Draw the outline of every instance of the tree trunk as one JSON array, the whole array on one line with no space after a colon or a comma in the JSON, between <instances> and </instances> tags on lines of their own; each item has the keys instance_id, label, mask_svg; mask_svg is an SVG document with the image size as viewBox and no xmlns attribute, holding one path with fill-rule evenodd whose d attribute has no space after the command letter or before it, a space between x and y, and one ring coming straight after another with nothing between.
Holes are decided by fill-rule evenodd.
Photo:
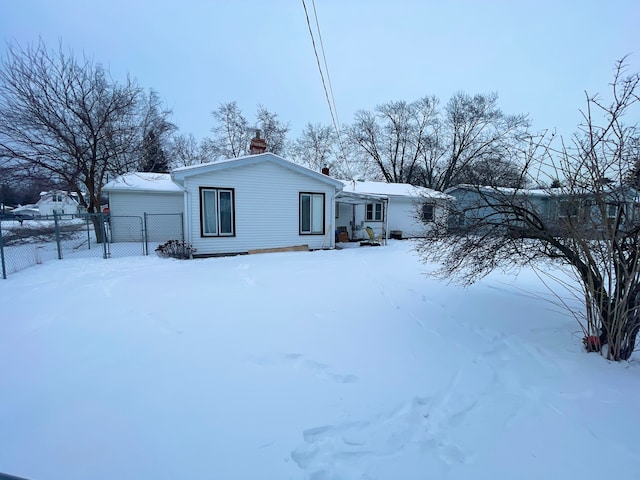
<instances>
[{"instance_id":1,"label":"tree trunk","mask_svg":"<svg viewBox=\"0 0 640 480\"><path fill-rule=\"evenodd\" d=\"M95 213L93 214L89 214L93 225L96 238L96 241L99 245L105 241L105 228L104 223L106 220L106 216L101 213Z\"/></svg>"}]
</instances>

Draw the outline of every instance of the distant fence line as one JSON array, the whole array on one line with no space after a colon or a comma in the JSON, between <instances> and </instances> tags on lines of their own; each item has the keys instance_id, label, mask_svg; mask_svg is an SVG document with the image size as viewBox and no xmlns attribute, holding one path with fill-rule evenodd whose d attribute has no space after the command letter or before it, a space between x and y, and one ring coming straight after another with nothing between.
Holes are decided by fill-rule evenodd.
<instances>
[{"instance_id":1,"label":"distant fence line","mask_svg":"<svg viewBox=\"0 0 640 480\"><path fill-rule=\"evenodd\" d=\"M8 275L32 266L56 259L84 257L108 258L141 255L149 255L156 245L171 240L184 240L183 217L182 213L170 214L145 214L141 216L117 216L99 213L93 214L55 215L50 219L0 220L0 261L2 278L6 279Z\"/></svg>"}]
</instances>

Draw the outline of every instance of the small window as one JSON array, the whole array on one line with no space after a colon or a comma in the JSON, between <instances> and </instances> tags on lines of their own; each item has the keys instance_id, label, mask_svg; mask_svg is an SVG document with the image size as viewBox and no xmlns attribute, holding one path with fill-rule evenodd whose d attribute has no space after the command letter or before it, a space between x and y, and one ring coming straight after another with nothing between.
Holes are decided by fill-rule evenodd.
<instances>
[{"instance_id":1,"label":"small window","mask_svg":"<svg viewBox=\"0 0 640 480\"><path fill-rule=\"evenodd\" d=\"M316 235L324 235L325 195L322 193L300 193L299 206L299 213L300 224L299 226L300 234Z\"/></svg>"},{"instance_id":2,"label":"small window","mask_svg":"<svg viewBox=\"0 0 640 480\"><path fill-rule=\"evenodd\" d=\"M423 222L430 222L434 221L435 217L435 206L432 204L426 204L426 203L422 205L422 207L421 218Z\"/></svg>"},{"instance_id":3,"label":"small window","mask_svg":"<svg viewBox=\"0 0 640 480\"><path fill-rule=\"evenodd\" d=\"M608 204L607 207L607 217L612 220L613 220L617 217L618 209L618 205L614 204Z\"/></svg>"},{"instance_id":4,"label":"small window","mask_svg":"<svg viewBox=\"0 0 640 480\"><path fill-rule=\"evenodd\" d=\"M214 236L235 236L234 189L211 188L207 187L200 187L201 232L201 236L205 237Z\"/></svg>"},{"instance_id":5,"label":"small window","mask_svg":"<svg viewBox=\"0 0 640 480\"><path fill-rule=\"evenodd\" d=\"M365 212L365 221L383 221L383 213L382 203L371 203L366 205Z\"/></svg>"},{"instance_id":6,"label":"small window","mask_svg":"<svg viewBox=\"0 0 640 480\"><path fill-rule=\"evenodd\" d=\"M558 217L562 219L577 217L581 210L580 200L563 200L559 202L559 206Z\"/></svg>"}]
</instances>

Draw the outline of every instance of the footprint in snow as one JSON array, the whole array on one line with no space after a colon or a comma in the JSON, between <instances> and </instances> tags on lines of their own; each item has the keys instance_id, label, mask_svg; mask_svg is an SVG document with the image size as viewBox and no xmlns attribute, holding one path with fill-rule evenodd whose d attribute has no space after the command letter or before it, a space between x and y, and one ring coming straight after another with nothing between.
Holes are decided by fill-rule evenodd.
<instances>
[{"instance_id":1,"label":"footprint in snow","mask_svg":"<svg viewBox=\"0 0 640 480\"><path fill-rule=\"evenodd\" d=\"M441 433L437 424L432 422L431 413L433 406L432 399L417 397L390 412L361 421L322 426L305 430L303 434L304 444L291 452L291 459L312 478L365 478L368 467L374 459L418 452L430 453L448 467L458 463L465 463L468 456L454 443L439 439Z\"/></svg>"}]
</instances>

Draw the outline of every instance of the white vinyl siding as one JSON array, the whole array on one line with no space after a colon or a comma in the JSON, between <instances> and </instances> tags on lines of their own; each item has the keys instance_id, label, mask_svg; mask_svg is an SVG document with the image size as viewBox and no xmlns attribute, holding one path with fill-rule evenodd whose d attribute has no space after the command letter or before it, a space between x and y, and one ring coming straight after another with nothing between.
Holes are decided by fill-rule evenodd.
<instances>
[{"instance_id":1,"label":"white vinyl siding","mask_svg":"<svg viewBox=\"0 0 640 480\"><path fill-rule=\"evenodd\" d=\"M274 162L265 161L249 165L243 165L211 172L206 172L187 177L183 183L188 192L188 209L191 213L184 219L188 233L187 239L198 251L198 255L209 255L246 252L253 249L274 248L308 245L310 249L332 248L334 236L325 234L333 231L335 214L334 205L335 187L292 169L283 167ZM201 236L201 218L199 204L201 186L224 186L233 188L234 204L234 236L221 236L215 237ZM324 235L300 235L300 192L308 192L324 194ZM314 227L319 227L318 218Z\"/></svg>"},{"instance_id":2,"label":"white vinyl siding","mask_svg":"<svg viewBox=\"0 0 640 480\"><path fill-rule=\"evenodd\" d=\"M180 220L179 215L183 213L184 207L183 194L179 192L171 193L132 192L112 191L109 195L110 223L112 242L140 241L142 237L143 219L145 213L149 215L171 214L161 222L156 222L150 240L159 242L174 239L181 232L177 231ZM167 224L164 228L157 223Z\"/></svg>"}]
</instances>

